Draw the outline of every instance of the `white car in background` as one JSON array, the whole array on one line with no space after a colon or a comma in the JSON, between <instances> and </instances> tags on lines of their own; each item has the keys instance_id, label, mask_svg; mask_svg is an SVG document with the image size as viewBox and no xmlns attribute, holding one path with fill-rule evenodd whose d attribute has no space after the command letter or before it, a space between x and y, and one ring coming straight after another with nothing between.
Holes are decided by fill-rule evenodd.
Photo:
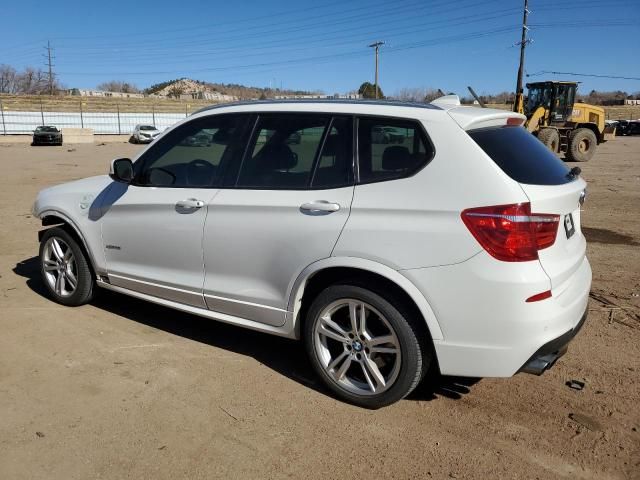
<instances>
[{"instance_id":1,"label":"white car in background","mask_svg":"<svg viewBox=\"0 0 640 480\"><path fill-rule=\"evenodd\" d=\"M369 101L260 102L212 107L196 113L174 126L132 160L114 159L110 173L45 189L38 194L33 211L46 228L39 234L42 279L52 299L73 307L91 301L97 286L219 321L303 341L315 372L336 396L363 407L378 408L407 396L430 370L449 376L506 377L522 372L540 374L553 365L585 322L591 276L580 220L586 185L577 168L570 169L522 126L525 116L505 111L464 107L447 97L431 106ZM402 132L403 144L379 143L378 133L387 129ZM205 148L193 148L187 140L203 134L212 139Z\"/></svg>"},{"instance_id":2,"label":"white car in background","mask_svg":"<svg viewBox=\"0 0 640 480\"><path fill-rule=\"evenodd\" d=\"M132 139L133 143L149 143L151 142L162 133L154 126L145 124L140 124L135 126L132 135Z\"/></svg>"}]
</instances>

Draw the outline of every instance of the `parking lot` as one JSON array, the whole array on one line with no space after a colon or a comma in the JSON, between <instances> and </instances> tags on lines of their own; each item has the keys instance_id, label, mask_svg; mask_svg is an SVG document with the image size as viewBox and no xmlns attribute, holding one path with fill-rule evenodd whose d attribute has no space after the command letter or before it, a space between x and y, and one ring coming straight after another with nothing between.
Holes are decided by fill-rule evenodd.
<instances>
[{"instance_id":1,"label":"parking lot","mask_svg":"<svg viewBox=\"0 0 640 480\"><path fill-rule=\"evenodd\" d=\"M88 306L67 309L46 299L39 274L37 232L41 228L30 212L35 193L45 186L107 172L110 159L133 155L142 147L125 143L32 147L27 144L0 144L0 223L0 479L179 478L483 478L556 478L609 479L640 478L640 137L620 137L601 146L591 162L579 165L590 186L581 221L594 274L588 323L555 367L540 377L522 374L510 379L439 378L425 383L407 399L377 412L360 409L334 400L315 379L301 346L294 342L233 327L105 291ZM585 382L582 391L566 386L570 380Z\"/></svg>"}]
</instances>

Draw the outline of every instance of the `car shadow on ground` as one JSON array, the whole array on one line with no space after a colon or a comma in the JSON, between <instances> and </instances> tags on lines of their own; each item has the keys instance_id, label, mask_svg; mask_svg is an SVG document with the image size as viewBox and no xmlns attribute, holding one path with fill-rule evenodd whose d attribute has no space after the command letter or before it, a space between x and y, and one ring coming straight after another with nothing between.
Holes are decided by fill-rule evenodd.
<instances>
[{"instance_id":1,"label":"car shadow on ground","mask_svg":"<svg viewBox=\"0 0 640 480\"><path fill-rule=\"evenodd\" d=\"M95 307L148 326L185 338L235 353L252 357L260 363L285 376L307 387L327 395L331 394L315 376L301 343L287 339L262 333L215 321L124 295L98 288L98 293L91 304ZM470 392L470 387L480 379L441 376L436 371L429 374L425 380L406 398L416 401L428 401L443 397L454 399L459 399ZM13 272L26 279L26 284L31 290L39 295L47 297L47 292L40 275L39 261L36 256L20 262L14 267Z\"/></svg>"}]
</instances>

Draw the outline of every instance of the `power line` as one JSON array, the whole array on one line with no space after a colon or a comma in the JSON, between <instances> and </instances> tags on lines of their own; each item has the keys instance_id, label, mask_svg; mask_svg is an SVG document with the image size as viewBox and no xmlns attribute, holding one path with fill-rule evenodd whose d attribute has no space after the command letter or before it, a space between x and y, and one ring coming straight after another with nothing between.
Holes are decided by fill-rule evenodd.
<instances>
[{"instance_id":1,"label":"power line","mask_svg":"<svg viewBox=\"0 0 640 480\"><path fill-rule=\"evenodd\" d=\"M563 75L574 76L579 76L600 78L615 79L631 80L635 80L640 81L640 77L631 77L610 75L596 74L590 74L570 72L545 71L541 71L536 73L527 75L528 77L533 76L537 76L545 74Z\"/></svg>"},{"instance_id":2,"label":"power line","mask_svg":"<svg viewBox=\"0 0 640 480\"><path fill-rule=\"evenodd\" d=\"M531 26L537 28L554 28L559 27L563 28L578 27L584 28L585 27L596 27L619 26L636 26L639 24L635 21L631 21L627 19L610 19L608 20L589 21L573 22L565 22L543 23L532 23Z\"/></svg>"},{"instance_id":3,"label":"power line","mask_svg":"<svg viewBox=\"0 0 640 480\"><path fill-rule=\"evenodd\" d=\"M283 60L279 61L240 65L231 65L192 70L191 73L198 73L233 70L246 69L257 67L292 65L296 64L326 62L344 58L359 57L363 56L362 50L352 51L329 55L309 57L298 59ZM482 38L490 36L513 32L517 27L509 26L502 27L483 31L445 37L435 38L429 40L397 45L386 50L389 51L401 51L474 39ZM184 72L184 68L180 70L166 71L110 72L96 72L89 74L85 72L64 72L65 74L82 75L103 75L106 73L113 75L149 75L172 74Z\"/></svg>"},{"instance_id":4,"label":"power line","mask_svg":"<svg viewBox=\"0 0 640 480\"><path fill-rule=\"evenodd\" d=\"M217 30L213 33L199 33L182 37L166 38L161 40L169 42L172 49L178 49L195 45L200 46L205 42L227 42L235 44L233 49L237 49L238 42L242 42L248 39L255 39L259 45L265 44L265 36L270 35L282 36L297 32L303 32L300 37L280 38L279 42L291 42L321 35L325 38L330 34L344 32L346 27L350 31L359 28L375 28L378 32L382 25L405 21L406 18L389 19L393 17L415 11L417 4L412 3L403 7L396 7L376 10L373 14L363 16L359 8L356 15L335 17L334 13L330 19L318 22L314 19L298 22L292 27L280 27L264 30L264 26L256 27L246 27L242 31L234 30L235 36ZM412 15L411 18L437 15L452 12L459 12L461 5L451 8L448 1L434 5L439 6L449 6L448 8L431 10L420 15ZM63 47L59 49L71 48L76 51L100 51L105 49L90 47ZM473 2L465 6L470 7L484 5L490 2L473 0L461 0L461 3ZM322 33L311 33L310 30L319 29L325 27L338 27L328 30L324 29ZM129 49L132 42L128 41L123 44L124 48ZM108 48L113 49L115 44L109 41ZM372 19L382 18L372 26ZM359 22L365 24L358 27ZM495 2L500 0L489 0Z\"/></svg>"},{"instance_id":5,"label":"power line","mask_svg":"<svg viewBox=\"0 0 640 480\"><path fill-rule=\"evenodd\" d=\"M291 39L287 40L287 44L294 44L294 46L278 50L278 45L268 46L268 42L264 42L263 46L252 47L249 53L240 55L227 51L233 49L218 48L214 50L187 52L174 59L173 63L178 62L184 64L185 58L193 58L199 62L203 60L214 60L218 61L230 58L234 59L252 57L261 57L266 54L277 55L285 55L292 52L299 51L308 52L312 44L318 44L322 47L344 47L356 42L360 43L365 41L376 32L372 30L367 33L350 34L326 37L324 35L316 40L311 36L307 36L310 40L300 47ZM393 34L397 38L418 33L474 23L483 23L490 20L512 16L512 13L497 15L491 15L474 17L470 19L466 16L453 18L450 20L461 20L444 24L443 20L432 22L425 22L422 27L415 29L401 27L386 30L386 34ZM137 61L135 66L166 64L173 62L166 57L172 54L166 51L148 52L144 57L150 61ZM102 54L100 62L104 67L111 61L121 65L122 61L118 58L111 58ZM425 29L424 25L435 25L436 23L441 25ZM159 63L155 58L162 59ZM239 50L246 51L247 47Z\"/></svg>"}]
</instances>

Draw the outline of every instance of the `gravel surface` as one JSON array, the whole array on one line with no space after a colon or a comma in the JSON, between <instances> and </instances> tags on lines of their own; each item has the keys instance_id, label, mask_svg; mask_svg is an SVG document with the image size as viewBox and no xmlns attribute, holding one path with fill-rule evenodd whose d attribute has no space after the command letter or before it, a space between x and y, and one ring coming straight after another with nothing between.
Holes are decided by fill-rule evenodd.
<instances>
[{"instance_id":1,"label":"gravel surface","mask_svg":"<svg viewBox=\"0 0 640 480\"><path fill-rule=\"evenodd\" d=\"M367 411L336 401L316 382L300 344L207 320L104 291L91 305L67 309L45 298L37 264L39 222L29 214L37 190L49 185L106 172L111 158L133 155L141 147L127 144L32 147L25 145L0 145L0 223L0 479L16 479L339 478L538 478L607 479L640 478L640 158L640 137L619 138L601 146L593 161L580 165L590 188L582 219L594 275L589 321L557 365L541 377L521 374L509 379L440 378L423 385L410 398L380 411ZM585 382L582 390L568 387L570 380Z\"/></svg>"}]
</instances>

